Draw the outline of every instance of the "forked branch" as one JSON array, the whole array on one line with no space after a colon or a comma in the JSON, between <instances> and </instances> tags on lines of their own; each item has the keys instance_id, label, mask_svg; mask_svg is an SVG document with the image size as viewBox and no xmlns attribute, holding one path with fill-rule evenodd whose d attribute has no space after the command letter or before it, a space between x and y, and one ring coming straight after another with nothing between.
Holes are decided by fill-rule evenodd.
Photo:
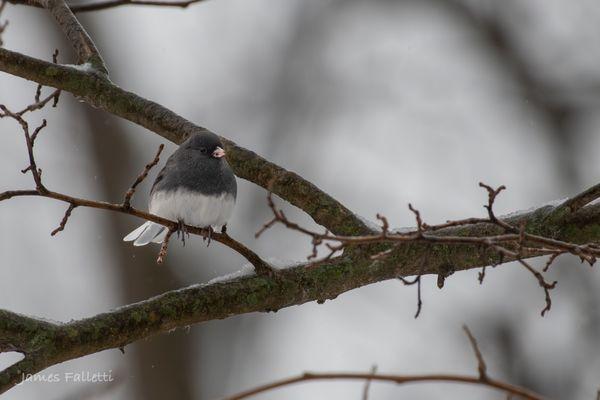
<instances>
[{"instance_id":1,"label":"forked branch","mask_svg":"<svg viewBox=\"0 0 600 400\"><path fill-rule=\"evenodd\" d=\"M223 400L241 400L253 397L259 394L290 386L296 384L317 381L356 380L386 382L401 385L412 383L449 382L453 383L479 385L503 392L510 397L514 396L529 400L542 400L543 396L525 388L491 378L487 374L487 368L476 340L465 325L464 330L474 351L478 364L478 376L443 374L417 375L402 375L382 374L373 372L369 373L318 373L310 372L294 377L273 382L224 398Z\"/></svg>"}]
</instances>

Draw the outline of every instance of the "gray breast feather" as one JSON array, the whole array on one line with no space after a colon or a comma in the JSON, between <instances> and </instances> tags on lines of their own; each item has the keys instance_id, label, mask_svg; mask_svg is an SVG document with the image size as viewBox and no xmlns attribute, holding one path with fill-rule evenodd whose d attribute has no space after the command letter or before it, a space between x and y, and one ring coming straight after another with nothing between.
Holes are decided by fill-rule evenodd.
<instances>
[{"instance_id":1,"label":"gray breast feather","mask_svg":"<svg viewBox=\"0 0 600 400\"><path fill-rule=\"evenodd\" d=\"M165 191L158 190L152 193L149 205L149 209L150 213L166 218L177 221L182 220L187 224L199 227L218 226L225 225L231 217L235 203L235 197L231 194L225 192L213 195L206 195L184 188L178 188L177 190Z\"/></svg>"}]
</instances>

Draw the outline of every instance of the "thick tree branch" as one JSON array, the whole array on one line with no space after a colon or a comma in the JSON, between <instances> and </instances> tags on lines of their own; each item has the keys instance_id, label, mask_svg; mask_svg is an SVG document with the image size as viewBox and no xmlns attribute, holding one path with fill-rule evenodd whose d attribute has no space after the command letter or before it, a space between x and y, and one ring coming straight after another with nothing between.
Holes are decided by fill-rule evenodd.
<instances>
[{"instance_id":1,"label":"thick tree branch","mask_svg":"<svg viewBox=\"0 0 600 400\"><path fill-rule=\"evenodd\" d=\"M151 299L89 318L42 330L32 334L31 330L11 329L0 323L0 337L6 334L24 349L31 348L36 343L45 343L44 349L36 352L42 361L32 360L28 373L37 372L53 364L111 348L118 348L140 339L175 328L214 319L220 319L245 313L271 311L316 300L321 302L358 287L397 277L421 274L438 274L449 267L454 271L476 268L514 259L509 255L502 258L495 252L486 252L471 244L456 244L408 242L396 245L385 258L372 260L373 247L369 246L357 251L308 268L303 265L281 270L276 277L260 276L249 276L212 284L194 286L169 292ZM581 209L559 222L548 221L546 217L555 209L551 205L503 220L512 225L523 225L530 235L543 235L553 231L557 240L578 243L586 243L600 240L600 205L592 205ZM481 236L498 235L499 227L489 224L482 223L441 229L437 233L443 236ZM7 371L0 373L0 391L4 391L18 383ZM12 320L25 324L31 322L29 316L23 320L16 314L10 313ZM531 257L537 255L532 253L524 257Z\"/></svg>"},{"instance_id":2,"label":"thick tree branch","mask_svg":"<svg viewBox=\"0 0 600 400\"><path fill-rule=\"evenodd\" d=\"M388 222L382 216L383 233L372 232L359 218L330 196L302 178L223 138L236 175L267 188L306 212L330 231L324 234L304 231L312 237L314 246L327 241L339 241L338 247L330 245L330 257L315 263L284 269L276 275L254 275L206 285L197 285L174 291L100 315L64 324L48 322L0 310L0 351L19 351L26 357L0 373L0 393L20 382L22 372L35 373L51 365L111 348L120 348L136 340L191 324L256 311L271 311L316 300L322 302L354 288L380 281L413 275L435 274L443 278L454 271L499 264L506 261L517 260L536 275L545 291L549 309L548 285L540 273L532 269L524 259L540 255L551 255L552 261L559 253L568 252L580 256L592 264L598 247L581 247L577 245L600 240L600 205L584 207L591 195L581 194L579 202L567 207L570 212L556 219L557 208L547 207L508 218L496 218L492 210L493 199L500 191L486 187L489 193L488 218L470 219L429 227L422 222L419 212L413 208L417 223L412 235L396 235L388 230ZM84 66L72 66L49 63L0 48L0 70L45 85L68 91L92 105L141 125L178 144L192 134L207 131L160 105L118 87L109 80L100 54L63 0L12 0L23 4L42 5L50 11L67 36ZM42 196L66 202L69 206L56 232L65 227L72 210L77 206L99 208L133 215L168 226L170 235L176 230L176 223L132 208L129 203L138 181L132 187L123 204L114 204L76 198L46 189L41 183L41 173L35 164L32 149L39 129L31 135L22 116L3 109L5 115L16 119L25 130L30 161L29 171L33 174L37 189L0 193L0 200L21 196ZM252 252L224 234L213 234L213 238L252 257ZM478 356L481 376L469 379L489 383L482 357ZM335 258L331 256L347 245L354 250ZM206 234L201 228L187 227L191 233ZM166 254L168 239L160 251L160 259ZM150 164L138 179L146 177ZM35 100L42 105L38 89ZM365 379L378 379L372 374Z\"/></svg>"},{"instance_id":3,"label":"thick tree branch","mask_svg":"<svg viewBox=\"0 0 600 400\"><path fill-rule=\"evenodd\" d=\"M105 1L99 1L86 4L75 4L69 5L72 12L77 13L103 10L113 8L129 5L170 7L181 8L186 8L190 5L205 1L207 0L166 1L139 0L109 0ZM7 1L13 4L19 4L37 7L43 7L36 2L31 0L9 0Z\"/></svg>"},{"instance_id":4,"label":"thick tree branch","mask_svg":"<svg viewBox=\"0 0 600 400\"><path fill-rule=\"evenodd\" d=\"M108 70L100 53L92 40L64 0L18 0L8 1L14 4L20 4L44 8L48 10L66 36L77 56L78 64L88 63L95 71L103 74L107 74Z\"/></svg>"},{"instance_id":5,"label":"thick tree branch","mask_svg":"<svg viewBox=\"0 0 600 400\"><path fill-rule=\"evenodd\" d=\"M198 126L160 105L120 88L105 77L75 66L57 65L0 48L0 70L38 83L67 91L84 100L90 104L145 127L176 143L180 143L193 133L206 131L206 128ZM317 223L336 233L350 235L370 232L369 228L353 213L332 197L298 175L281 167L234 143L226 138L222 137L227 151L227 158L238 177L246 179L272 191L279 196L308 213Z\"/></svg>"},{"instance_id":6,"label":"thick tree branch","mask_svg":"<svg viewBox=\"0 0 600 400\"><path fill-rule=\"evenodd\" d=\"M591 187L585 191L573 197L568 199L558 207L556 209L553 214L553 217L559 217L564 216L565 213L569 214L577 211L600 197L600 184Z\"/></svg>"},{"instance_id":7,"label":"thick tree branch","mask_svg":"<svg viewBox=\"0 0 600 400\"><path fill-rule=\"evenodd\" d=\"M37 0L41 4L49 11L63 31L74 50L77 55L78 60L78 64L90 63L94 70L103 74L107 74L108 70L102 57L92 40L83 27L79 22L64 0Z\"/></svg>"}]
</instances>

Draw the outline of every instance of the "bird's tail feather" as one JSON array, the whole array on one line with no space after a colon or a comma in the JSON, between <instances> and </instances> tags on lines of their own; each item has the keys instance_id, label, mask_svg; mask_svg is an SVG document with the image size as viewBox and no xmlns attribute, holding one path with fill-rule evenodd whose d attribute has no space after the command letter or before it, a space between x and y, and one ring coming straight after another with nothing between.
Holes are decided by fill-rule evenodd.
<instances>
[{"instance_id":1,"label":"bird's tail feather","mask_svg":"<svg viewBox=\"0 0 600 400\"><path fill-rule=\"evenodd\" d=\"M123 241L134 241L134 246L143 246L151 242L157 243L161 243L164 239L167 230L164 226L148 221L140 226L123 238Z\"/></svg>"}]
</instances>

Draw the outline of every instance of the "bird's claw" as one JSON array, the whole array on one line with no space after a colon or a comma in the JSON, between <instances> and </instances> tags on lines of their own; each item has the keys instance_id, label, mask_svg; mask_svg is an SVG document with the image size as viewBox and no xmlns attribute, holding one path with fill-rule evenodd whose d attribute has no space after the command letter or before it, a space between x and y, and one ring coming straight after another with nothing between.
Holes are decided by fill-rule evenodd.
<instances>
[{"instance_id":1,"label":"bird's claw","mask_svg":"<svg viewBox=\"0 0 600 400\"><path fill-rule=\"evenodd\" d=\"M178 239L181 236L182 243L185 248L186 236L186 234L189 238L189 233L183 220L178 220L177 229L177 233Z\"/></svg>"},{"instance_id":2,"label":"bird's claw","mask_svg":"<svg viewBox=\"0 0 600 400\"><path fill-rule=\"evenodd\" d=\"M213 229L211 226L207 226L209 227L204 228L203 233L203 241L207 241L207 247L210 245L212 237Z\"/></svg>"}]
</instances>

